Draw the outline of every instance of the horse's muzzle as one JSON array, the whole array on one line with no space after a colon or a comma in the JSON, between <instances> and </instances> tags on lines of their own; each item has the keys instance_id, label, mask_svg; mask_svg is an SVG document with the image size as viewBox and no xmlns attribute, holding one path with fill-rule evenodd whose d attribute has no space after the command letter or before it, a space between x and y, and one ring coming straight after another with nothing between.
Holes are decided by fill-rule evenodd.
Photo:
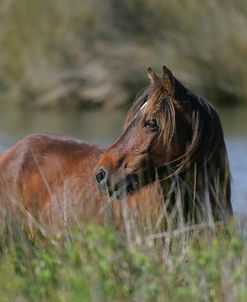
<instances>
[{"instance_id":1,"label":"horse's muzzle","mask_svg":"<svg viewBox=\"0 0 247 302\"><path fill-rule=\"evenodd\" d=\"M124 198L126 197L128 193L133 193L138 190L139 190L140 186L139 176L136 174L130 174L125 177L120 178L117 182L111 183L109 179L109 171L104 167L100 167L98 171L96 172L95 177L96 184L100 192L105 195L115 198L119 200Z\"/></svg>"},{"instance_id":2,"label":"horse's muzzle","mask_svg":"<svg viewBox=\"0 0 247 302\"><path fill-rule=\"evenodd\" d=\"M126 178L121 178L114 186L113 195L114 193L115 198L119 200L125 198L126 198L127 194L136 192L140 187L140 183L139 178L137 174L130 174L125 177Z\"/></svg>"}]
</instances>

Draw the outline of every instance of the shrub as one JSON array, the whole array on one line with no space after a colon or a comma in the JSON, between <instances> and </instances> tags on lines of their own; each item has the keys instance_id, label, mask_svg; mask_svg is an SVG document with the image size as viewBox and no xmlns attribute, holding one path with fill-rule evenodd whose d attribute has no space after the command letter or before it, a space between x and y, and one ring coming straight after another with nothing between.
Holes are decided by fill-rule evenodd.
<instances>
[{"instance_id":1,"label":"shrub","mask_svg":"<svg viewBox=\"0 0 247 302\"><path fill-rule=\"evenodd\" d=\"M103 2L98 0L48 1L5 1L0 3L0 47L1 51L0 66L0 91L5 93L14 101L32 105L45 106L69 105L83 108L98 106L121 106L130 102L133 96L147 82L144 67L150 65L159 70L163 64L169 66L179 78L199 92L216 102L227 103L245 103L247 99L246 77L247 41L245 30L247 26L247 6L244 0L230 1L220 0L199 2L195 0L189 1L167 1L155 0L151 2L146 0L108 0Z\"/></svg>"}]
</instances>

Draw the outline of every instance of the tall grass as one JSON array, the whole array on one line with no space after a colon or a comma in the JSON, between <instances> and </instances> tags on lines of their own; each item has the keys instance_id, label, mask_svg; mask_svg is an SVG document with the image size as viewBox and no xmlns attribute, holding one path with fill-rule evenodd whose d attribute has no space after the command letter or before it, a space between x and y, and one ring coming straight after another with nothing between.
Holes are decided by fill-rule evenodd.
<instances>
[{"instance_id":1,"label":"tall grass","mask_svg":"<svg viewBox=\"0 0 247 302\"><path fill-rule=\"evenodd\" d=\"M130 208L125 201L117 201L122 212L122 219L118 215L114 220L113 204L110 200L107 204L109 212L105 211L106 217L99 223L93 223L89 220L82 219L80 215L80 205L85 201L87 205L93 200L77 200L72 219L62 220L61 209L65 212L67 208L73 205L71 200L65 200L68 204L64 207L63 200L61 206L55 205L59 221L56 226L50 225L45 221L39 220L23 208L23 202L9 194L10 200L1 201L0 222L0 291L1 301L184 301L245 301L247 297L247 245L244 239L246 235L246 226L243 221L240 230L234 222L228 225L221 222L214 223L201 220L197 225L187 225L180 215L182 200L178 200L169 218L171 222L164 228L160 227L160 219L165 219L162 209L154 218L152 208L144 221L135 205ZM158 196L153 195L153 200L148 200L156 208ZM142 204L143 208L146 202L143 198ZM177 210L177 215L172 213ZM171 221L173 215L175 220Z\"/></svg>"},{"instance_id":2,"label":"tall grass","mask_svg":"<svg viewBox=\"0 0 247 302\"><path fill-rule=\"evenodd\" d=\"M45 237L36 235L34 239L30 239L27 233L19 229L19 240L14 241L2 236L0 247L0 287L1 301L165 301L246 301L247 295L247 276L246 257L247 247L246 242L242 239L234 226L229 227L228 232L221 232L214 234L205 229L195 228L193 232L185 229L169 233L165 240L166 245L159 239L141 236L136 240L128 241L124 233L120 232L110 225L106 226L91 224L82 224L71 229L69 235L58 231L54 233L48 233Z\"/></svg>"},{"instance_id":3,"label":"tall grass","mask_svg":"<svg viewBox=\"0 0 247 302\"><path fill-rule=\"evenodd\" d=\"M201 2L195 1L167 1L155 0L151 2L146 0L108 0L103 2L98 0L78 0L30 1L5 0L0 2L0 90L13 101L40 106L51 106L64 105L84 107L93 106L119 106L130 103L132 96L146 83L145 65L150 65L159 70L163 64L168 65L180 79L215 102L230 103L246 103L247 99L247 36L245 32L247 25L247 5L245 0L230 1L214 0Z\"/></svg>"}]
</instances>

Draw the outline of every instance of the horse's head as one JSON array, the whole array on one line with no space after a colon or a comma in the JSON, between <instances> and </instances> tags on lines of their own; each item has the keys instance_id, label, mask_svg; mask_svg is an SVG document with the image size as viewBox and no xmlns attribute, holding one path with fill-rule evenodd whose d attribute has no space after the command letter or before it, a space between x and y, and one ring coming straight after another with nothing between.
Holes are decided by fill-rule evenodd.
<instances>
[{"instance_id":1,"label":"horse's head","mask_svg":"<svg viewBox=\"0 0 247 302\"><path fill-rule=\"evenodd\" d=\"M130 194L138 190L145 185L152 182L156 179L169 175L174 175L186 170L193 162L204 164L211 160L219 150L225 148L223 136L220 123L217 115L213 108L201 98L186 88L176 79L168 68L163 67L163 77L159 77L151 68L148 68L148 75L150 79L150 85L142 91L134 103L128 114L122 134L103 154L95 170L95 178L97 186L100 192L114 198L121 199Z\"/></svg>"},{"instance_id":2,"label":"horse's head","mask_svg":"<svg viewBox=\"0 0 247 302\"><path fill-rule=\"evenodd\" d=\"M190 125L185 114L179 111L180 105L176 103L176 96L184 94L186 90L173 76L170 70L165 67L162 79L150 68L148 68L148 75L150 79L150 85L138 96L136 101L130 110L127 117L122 135L105 151L96 169L95 179L98 189L104 194L114 195L118 199L123 198L127 193L131 193L155 179L159 168L179 157L184 153L187 143L190 138Z\"/></svg>"}]
</instances>

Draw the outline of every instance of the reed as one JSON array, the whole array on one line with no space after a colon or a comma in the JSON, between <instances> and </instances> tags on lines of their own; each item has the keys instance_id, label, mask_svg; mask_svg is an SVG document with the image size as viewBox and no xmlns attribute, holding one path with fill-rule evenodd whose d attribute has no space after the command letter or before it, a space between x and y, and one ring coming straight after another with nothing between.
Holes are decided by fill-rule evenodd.
<instances>
[{"instance_id":1,"label":"reed","mask_svg":"<svg viewBox=\"0 0 247 302\"><path fill-rule=\"evenodd\" d=\"M0 2L0 91L8 100L26 105L46 107L73 106L84 108L100 106L121 106L130 102L133 95L146 81L143 70L147 64L156 68L162 64L168 65L182 81L195 88L199 93L216 102L226 104L247 104L247 66L247 40L245 32L247 25L247 5L245 0L229 1L221 0L200 2L196 1L170 1L124 0L108 0L103 2L99 0L70 1L66 0L44 2L40 0L32 1L5 0Z\"/></svg>"},{"instance_id":2,"label":"reed","mask_svg":"<svg viewBox=\"0 0 247 302\"><path fill-rule=\"evenodd\" d=\"M144 221L134 207L130 208L122 201L123 220L121 225L114 223L111 200L108 204L107 219L97 223L84 220L80 216L79 201L70 218L66 210L72 201L66 198L60 206L56 203L57 215L69 218L54 226L36 219L21 206L22 202L13 199L9 193L10 200L5 200L1 209L0 266L0 292L2 301L138 301L245 301L247 297L247 274L246 263L247 247L245 239L246 233L246 220L241 221L238 225L233 221L227 225L221 221L213 223L203 220L197 224L185 224L179 209L183 200L179 200L180 193L176 199L175 213L170 218L165 230L161 228L161 221L164 217L164 209L160 210L160 215L154 219L152 210L149 217ZM14 209L13 204L19 206L19 213ZM158 196L153 194L153 204Z\"/></svg>"}]
</instances>

